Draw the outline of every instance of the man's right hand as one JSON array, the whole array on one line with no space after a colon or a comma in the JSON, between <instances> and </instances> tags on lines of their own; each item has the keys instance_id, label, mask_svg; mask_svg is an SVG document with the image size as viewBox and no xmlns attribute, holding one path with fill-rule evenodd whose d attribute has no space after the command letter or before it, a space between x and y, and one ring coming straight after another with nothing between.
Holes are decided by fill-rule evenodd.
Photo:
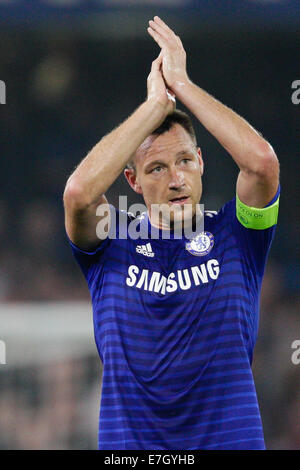
<instances>
[{"instance_id":1,"label":"man's right hand","mask_svg":"<svg viewBox=\"0 0 300 470\"><path fill-rule=\"evenodd\" d=\"M151 71L147 79L147 101L151 100L156 103L164 109L166 116L174 111L176 105L175 94L169 90L166 86L163 76L162 71L162 52L152 63Z\"/></svg>"}]
</instances>

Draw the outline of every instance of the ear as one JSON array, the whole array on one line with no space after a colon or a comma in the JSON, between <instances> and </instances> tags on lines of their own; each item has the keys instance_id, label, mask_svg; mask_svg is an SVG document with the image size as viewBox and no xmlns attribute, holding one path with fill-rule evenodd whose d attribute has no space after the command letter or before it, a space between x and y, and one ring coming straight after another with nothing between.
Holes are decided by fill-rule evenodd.
<instances>
[{"instance_id":1,"label":"ear","mask_svg":"<svg viewBox=\"0 0 300 470\"><path fill-rule=\"evenodd\" d=\"M136 174L136 170L131 168L130 169L126 168L124 170L124 175L127 181L131 187L136 193L141 194L142 194L142 189L138 181L137 175Z\"/></svg>"},{"instance_id":2,"label":"ear","mask_svg":"<svg viewBox=\"0 0 300 470\"><path fill-rule=\"evenodd\" d=\"M203 175L204 171L204 164L202 156L202 153L200 147L197 147L197 152L199 163L201 170L201 176Z\"/></svg>"}]
</instances>

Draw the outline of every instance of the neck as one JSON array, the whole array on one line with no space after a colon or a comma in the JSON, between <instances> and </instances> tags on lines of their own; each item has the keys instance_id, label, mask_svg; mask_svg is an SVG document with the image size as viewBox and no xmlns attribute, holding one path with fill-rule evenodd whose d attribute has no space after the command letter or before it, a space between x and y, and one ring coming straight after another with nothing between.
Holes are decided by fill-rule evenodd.
<instances>
[{"instance_id":1,"label":"neck","mask_svg":"<svg viewBox=\"0 0 300 470\"><path fill-rule=\"evenodd\" d=\"M171 232L186 233L189 231L195 232L197 229L197 227L203 227L198 224L202 224L203 218L203 213L201 210L199 205L197 205L196 210L192 217L186 219L174 220L169 220L163 217L161 211L157 217L156 214L151 213L151 210L148 209L148 214L149 220L152 226L160 230L163 230Z\"/></svg>"}]
</instances>

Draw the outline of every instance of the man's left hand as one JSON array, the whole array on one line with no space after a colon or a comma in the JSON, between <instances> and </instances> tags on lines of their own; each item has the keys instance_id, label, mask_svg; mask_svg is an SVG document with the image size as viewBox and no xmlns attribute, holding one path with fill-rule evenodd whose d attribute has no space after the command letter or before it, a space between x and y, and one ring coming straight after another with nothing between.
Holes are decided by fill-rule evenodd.
<instances>
[{"instance_id":1,"label":"man's left hand","mask_svg":"<svg viewBox=\"0 0 300 470\"><path fill-rule=\"evenodd\" d=\"M147 31L161 48L161 54L163 59L162 64L162 68L163 76L168 88L175 93L177 89L189 81L189 80L186 70L186 53L179 37L156 15L154 19L149 21L149 25Z\"/></svg>"}]
</instances>

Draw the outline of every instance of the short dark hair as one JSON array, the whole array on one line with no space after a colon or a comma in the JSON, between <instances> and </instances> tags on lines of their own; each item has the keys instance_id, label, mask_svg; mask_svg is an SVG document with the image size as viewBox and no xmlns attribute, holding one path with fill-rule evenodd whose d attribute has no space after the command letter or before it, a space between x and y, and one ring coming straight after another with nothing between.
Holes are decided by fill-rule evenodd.
<instances>
[{"instance_id":1,"label":"short dark hair","mask_svg":"<svg viewBox=\"0 0 300 470\"><path fill-rule=\"evenodd\" d=\"M194 129L190 116L186 113L178 109L176 109L167 116L161 125L149 135L160 135L170 130L175 124L179 124L184 128L191 137L195 145L197 145L196 135ZM127 168L131 169L135 169L135 164L132 157L129 161L126 166Z\"/></svg>"}]
</instances>

